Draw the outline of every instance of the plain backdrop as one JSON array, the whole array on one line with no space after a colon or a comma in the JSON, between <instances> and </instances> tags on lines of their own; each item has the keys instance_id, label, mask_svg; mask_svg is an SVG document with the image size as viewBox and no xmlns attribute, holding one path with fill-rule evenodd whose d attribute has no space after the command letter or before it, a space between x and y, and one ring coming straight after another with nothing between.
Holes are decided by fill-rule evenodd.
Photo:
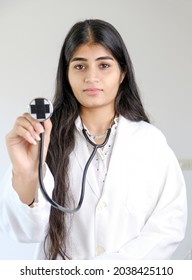
<instances>
[{"instance_id":1,"label":"plain backdrop","mask_svg":"<svg viewBox=\"0 0 192 280\"><path fill-rule=\"evenodd\" d=\"M26 111L28 103L34 98L40 96L52 98L54 92L56 71L61 47L65 36L71 26L77 21L89 18L99 18L110 22L116 27L124 39L131 57L135 69L136 79L139 86L144 104L152 123L162 130L166 137L169 144L174 151L179 160L192 159L192 69L192 0L98 0L94 1L86 0L72 0L68 1L62 0L0 0L0 135L0 194L3 187L2 178L10 164L5 145L5 135L11 128L17 116ZM19 244L0 233L0 259L32 259L35 244ZM190 259L192 243L191 205L192 199L192 170L183 170L186 181L189 204L189 218L186 237L172 258L178 259Z\"/></svg>"}]
</instances>

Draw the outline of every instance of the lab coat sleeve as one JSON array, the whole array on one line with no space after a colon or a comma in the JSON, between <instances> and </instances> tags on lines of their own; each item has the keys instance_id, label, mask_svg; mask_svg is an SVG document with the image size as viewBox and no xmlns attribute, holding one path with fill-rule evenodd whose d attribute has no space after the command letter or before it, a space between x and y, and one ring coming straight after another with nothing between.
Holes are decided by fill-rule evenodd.
<instances>
[{"instance_id":1,"label":"lab coat sleeve","mask_svg":"<svg viewBox=\"0 0 192 280\"><path fill-rule=\"evenodd\" d=\"M133 239L124 244L117 252L106 252L96 257L92 258L96 260L109 259L170 259L172 255L185 235L187 219L187 208L186 189L184 179L177 160L171 150L170 153L170 158L165 177L163 189L157 204L140 232L140 234Z\"/></svg>"},{"instance_id":2,"label":"lab coat sleeve","mask_svg":"<svg viewBox=\"0 0 192 280\"><path fill-rule=\"evenodd\" d=\"M12 186L12 177L11 166L4 178L1 186L2 192L0 203L0 228L1 232L5 234L14 240L21 242L30 243L34 243L43 241L46 234L47 227L49 218L50 208L49 202L48 204L39 189L38 191L33 208L21 202L18 195ZM44 179L44 183L46 187L48 193L51 195L54 184L53 178L47 166L46 168L46 174Z\"/></svg>"}]
</instances>

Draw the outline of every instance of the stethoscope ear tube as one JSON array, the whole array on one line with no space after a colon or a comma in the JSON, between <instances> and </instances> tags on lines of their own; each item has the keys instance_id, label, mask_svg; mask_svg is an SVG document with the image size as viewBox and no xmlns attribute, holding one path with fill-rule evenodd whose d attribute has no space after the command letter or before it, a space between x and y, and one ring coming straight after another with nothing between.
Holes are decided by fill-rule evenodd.
<instances>
[{"instance_id":1,"label":"stethoscope ear tube","mask_svg":"<svg viewBox=\"0 0 192 280\"><path fill-rule=\"evenodd\" d=\"M85 138L93 147L97 149L100 148L104 147L107 143L108 142L111 131L111 129L110 127L107 131L107 134L105 139L103 143L99 144L97 144L92 141L91 140L88 136L86 131L87 130L83 128L83 129L82 131Z\"/></svg>"}]
</instances>

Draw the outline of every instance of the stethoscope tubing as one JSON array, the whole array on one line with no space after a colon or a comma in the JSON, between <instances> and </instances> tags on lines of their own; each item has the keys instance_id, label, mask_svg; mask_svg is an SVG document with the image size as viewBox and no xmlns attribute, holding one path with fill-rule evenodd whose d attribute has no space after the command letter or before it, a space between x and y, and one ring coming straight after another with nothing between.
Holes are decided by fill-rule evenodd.
<instances>
[{"instance_id":1,"label":"stethoscope tubing","mask_svg":"<svg viewBox=\"0 0 192 280\"><path fill-rule=\"evenodd\" d=\"M76 207L72 209L62 206L55 202L48 194L45 188L43 180L43 160L44 140L44 133L40 133L40 139L39 158L38 171L39 183L41 191L47 201L55 208L65 213L69 213L71 214L77 212L81 207L84 199L85 193L85 188L87 172L90 165L96 153L98 148L100 148L104 147L107 143L109 139L111 131L110 127L107 132L106 137L103 143L99 144L94 143L88 136L86 131L87 130L83 128L82 132L86 140L93 146L93 150L84 168L82 179L81 190L81 192L79 200L77 207Z\"/></svg>"}]
</instances>

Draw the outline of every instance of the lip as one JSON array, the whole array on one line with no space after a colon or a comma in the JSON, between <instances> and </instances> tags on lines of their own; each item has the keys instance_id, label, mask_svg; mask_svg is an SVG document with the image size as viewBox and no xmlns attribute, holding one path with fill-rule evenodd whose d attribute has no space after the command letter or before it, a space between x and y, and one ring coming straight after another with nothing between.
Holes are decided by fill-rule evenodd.
<instances>
[{"instance_id":1,"label":"lip","mask_svg":"<svg viewBox=\"0 0 192 280\"><path fill-rule=\"evenodd\" d=\"M88 95L95 95L102 91L102 89L98 88L87 88L82 91L84 92Z\"/></svg>"}]
</instances>

